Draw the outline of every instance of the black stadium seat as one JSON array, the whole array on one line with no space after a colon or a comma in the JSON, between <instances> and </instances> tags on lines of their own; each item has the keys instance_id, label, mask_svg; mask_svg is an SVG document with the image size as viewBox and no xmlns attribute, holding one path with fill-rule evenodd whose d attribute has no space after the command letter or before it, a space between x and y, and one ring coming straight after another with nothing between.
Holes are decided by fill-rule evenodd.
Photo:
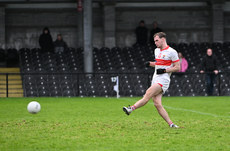
<instances>
[{"instance_id":1,"label":"black stadium seat","mask_svg":"<svg viewBox=\"0 0 230 151\"><path fill-rule=\"evenodd\" d=\"M25 96L76 96L102 96L106 97L111 96L116 96L116 92L112 89L115 83L111 82L111 76L117 76L111 73L119 73L120 85L120 94L123 96L142 96L150 84L154 69L145 67L144 62L148 60L154 60L154 49L157 48L153 45L149 44L145 46L124 47L124 48L119 47L109 48L105 47L99 48L93 48L93 68L96 75L86 76L83 73L84 65L83 48L70 48L64 53L53 54L49 52L44 54L40 53L40 49L31 49L24 48L19 50L21 72L26 73L23 77L23 83L26 95ZM174 43L169 43L170 46L183 53L189 64L189 67L186 73L194 73L192 74L172 74L171 79L171 85L169 89L165 94L167 96L172 96L205 95L205 76L200 74L199 75L200 64L206 52L206 48L213 48L215 54L220 61L221 71L229 71L230 67L230 42L218 43L211 43L203 42L201 43L182 43L178 44ZM229 88L230 83L226 82L230 80L226 74L220 74L220 81L219 83L217 77L214 89L215 89L214 95L230 95ZM35 75L28 75L34 72L38 74L34 80ZM219 86L221 87L221 91L218 90Z\"/></svg>"}]
</instances>

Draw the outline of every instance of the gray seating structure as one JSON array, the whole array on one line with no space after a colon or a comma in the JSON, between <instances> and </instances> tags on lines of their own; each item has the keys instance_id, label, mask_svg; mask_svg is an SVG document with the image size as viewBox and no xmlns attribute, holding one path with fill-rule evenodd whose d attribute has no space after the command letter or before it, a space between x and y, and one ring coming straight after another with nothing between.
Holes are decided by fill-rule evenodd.
<instances>
[{"instance_id":1,"label":"gray seating structure","mask_svg":"<svg viewBox=\"0 0 230 151\"><path fill-rule=\"evenodd\" d=\"M154 52L155 46L148 44L147 46L123 47L125 48L115 47L110 49L105 47L99 49L97 48L93 48L93 54L94 74L83 74L83 48L70 48L65 52L56 54L48 52L46 53L41 53L39 48L31 49L24 48L19 51L20 67L23 79L24 96L29 97L69 97L78 96L83 97L87 96L91 97L95 97L99 96L104 97L112 97L116 96L116 92L114 90L114 86L117 83L112 82L111 77L118 76L119 78L119 92L121 96L142 96L150 85L152 76L154 72L153 68L144 67L144 61L154 61ZM207 48L212 48L220 63L220 68L221 73L216 77L216 82L214 85L214 95L226 95L230 96L230 66L229 62L230 58L230 42L226 42L224 43L192 43L188 44L184 43L177 44L173 43L169 44L179 52L182 52L184 56L188 61L189 65L187 72L183 74L173 73L171 77L171 84L169 90L163 95L168 96L202 96L206 95L205 90L205 75L199 73L200 64Z\"/></svg>"}]
</instances>

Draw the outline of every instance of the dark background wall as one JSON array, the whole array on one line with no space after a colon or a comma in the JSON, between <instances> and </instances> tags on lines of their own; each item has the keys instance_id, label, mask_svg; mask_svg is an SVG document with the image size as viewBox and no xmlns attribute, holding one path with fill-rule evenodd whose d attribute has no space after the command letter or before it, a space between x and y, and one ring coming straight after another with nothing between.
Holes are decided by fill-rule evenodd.
<instances>
[{"instance_id":1,"label":"dark background wall","mask_svg":"<svg viewBox=\"0 0 230 151\"><path fill-rule=\"evenodd\" d=\"M207 42L211 41L211 16L210 12L207 8L203 9L187 8L167 8L167 7L163 9L157 8L150 9L152 8L144 9L140 8L136 9L117 9L116 17L117 33L117 44L122 46L127 45L133 44L135 41L135 36L134 32L135 28L140 20L141 19L145 20L147 26L149 30L152 29L152 25L153 21L158 21L159 27L163 29L168 35L168 41L179 43L177 42Z\"/></svg>"},{"instance_id":2,"label":"dark background wall","mask_svg":"<svg viewBox=\"0 0 230 151\"><path fill-rule=\"evenodd\" d=\"M213 42L213 15L212 4L204 2L194 3L181 5L184 3L172 2L166 4L162 2L155 3L153 2L142 5L138 5L137 3L129 3L126 5L123 3L113 3L112 5L115 9L115 36L115 45L121 47L133 45L136 40L134 31L140 20L144 19L149 30L152 28L152 21L158 21L159 25L168 35L168 41L177 43L184 42L188 43L191 42ZM5 27L5 30L0 30L1 37L0 38L0 47L5 48L13 47L19 49L23 47L33 48L35 47L39 47L38 42L39 35L41 34L43 27L48 26L50 30L54 41L58 33L62 34L69 47L78 47L82 46L82 22L80 15L82 14L77 11L77 4L73 3L68 5L58 4L49 5L51 4L41 3L43 4L6 4L1 6L0 25L1 26ZM105 41L104 31L105 13L110 13L104 10L105 3L101 2L93 2L93 47L101 47L105 45L104 41ZM223 14L223 25L224 35L223 41L230 41L230 12L229 8L230 4L229 2L223 2L223 6L222 10ZM148 4L152 4L149 7Z\"/></svg>"}]
</instances>

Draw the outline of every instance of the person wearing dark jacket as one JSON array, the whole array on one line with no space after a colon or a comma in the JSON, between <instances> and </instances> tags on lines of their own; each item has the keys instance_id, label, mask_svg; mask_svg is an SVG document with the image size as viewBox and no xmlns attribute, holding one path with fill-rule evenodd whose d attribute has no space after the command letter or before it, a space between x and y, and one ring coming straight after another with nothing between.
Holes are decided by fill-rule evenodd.
<instances>
[{"instance_id":1,"label":"person wearing dark jacket","mask_svg":"<svg viewBox=\"0 0 230 151\"><path fill-rule=\"evenodd\" d=\"M139 23L139 25L136 29L135 31L136 35L136 41L137 39L136 44L141 45L146 45L147 44L147 40L148 30L145 26L145 23L142 19Z\"/></svg>"},{"instance_id":2,"label":"person wearing dark jacket","mask_svg":"<svg viewBox=\"0 0 230 151\"><path fill-rule=\"evenodd\" d=\"M43 33L40 35L39 40L39 44L41 48L42 53L43 52L49 52L47 51L52 52L53 52L54 47L53 46L53 42L51 34L50 36L50 32L48 28L49 27L45 27L43 30Z\"/></svg>"},{"instance_id":3,"label":"person wearing dark jacket","mask_svg":"<svg viewBox=\"0 0 230 151\"><path fill-rule=\"evenodd\" d=\"M153 22L153 28L150 32L149 42L152 44L154 44L154 37L155 33L162 32L162 29L158 27L158 23L157 22Z\"/></svg>"},{"instance_id":4,"label":"person wearing dark jacket","mask_svg":"<svg viewBox=\"0 0 230 151\"><path fill-rule=\"evenodd\" d=\"M65 41L63 39L61 34L58 34L57 37L56 41L54 43L54 49L55 53L63 52L67 49L67 45Z\"/></svg>"},{"instance_id":5,"label":"person wearing dark jacket","mask_svg":"<svg viewBox=\"0 0 230 151\"><path fill-rule=\"evenodd\" d=\"M215 55L214 56L211 48L208 48L207 50L207 54L203 60L201 65L201 69L200 73L206 73L206 92L209 96L213 95L213 87L215 79L215 75L219 74L218 73L218 69L217 67L218 63L217 59Z\"/></svg>"}]
</instances>

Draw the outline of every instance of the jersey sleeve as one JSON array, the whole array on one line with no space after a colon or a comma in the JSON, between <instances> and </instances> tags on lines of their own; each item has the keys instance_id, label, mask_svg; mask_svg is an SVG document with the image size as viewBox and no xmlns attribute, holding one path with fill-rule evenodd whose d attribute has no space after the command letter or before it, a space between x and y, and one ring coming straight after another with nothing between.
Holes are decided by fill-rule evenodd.
<instances>
[{"instance_id":1,"label":"jersey sleeve","mask_svg":"<svg viewBox=\"0 0 230 151\"><path fill-rule=\"evenodd\" d=\"M154 57L156 55L157 47L154 51Z\"/></svg>"},{"instance_id":2,"label":"jersey sleeve","mask_svg":"<svg viewBox=\"0 0 230 151\"><path fill-rule=\"evenodd\" d=\"M171 53L171 57L172 63L178 62L179 60L179 59L177 51L173 50Z\"/></svg>"},{"instance_id":3,"label":"jersey sleeve","mask_svg":"<svg viewBox=\"0 0 230 151\"><path fill-rule=\"evenodd\" d=\"M156 54L157 56L157 47L154 51L154 59L158 58L157 57Z\"/></svg>"}]
</instances>

